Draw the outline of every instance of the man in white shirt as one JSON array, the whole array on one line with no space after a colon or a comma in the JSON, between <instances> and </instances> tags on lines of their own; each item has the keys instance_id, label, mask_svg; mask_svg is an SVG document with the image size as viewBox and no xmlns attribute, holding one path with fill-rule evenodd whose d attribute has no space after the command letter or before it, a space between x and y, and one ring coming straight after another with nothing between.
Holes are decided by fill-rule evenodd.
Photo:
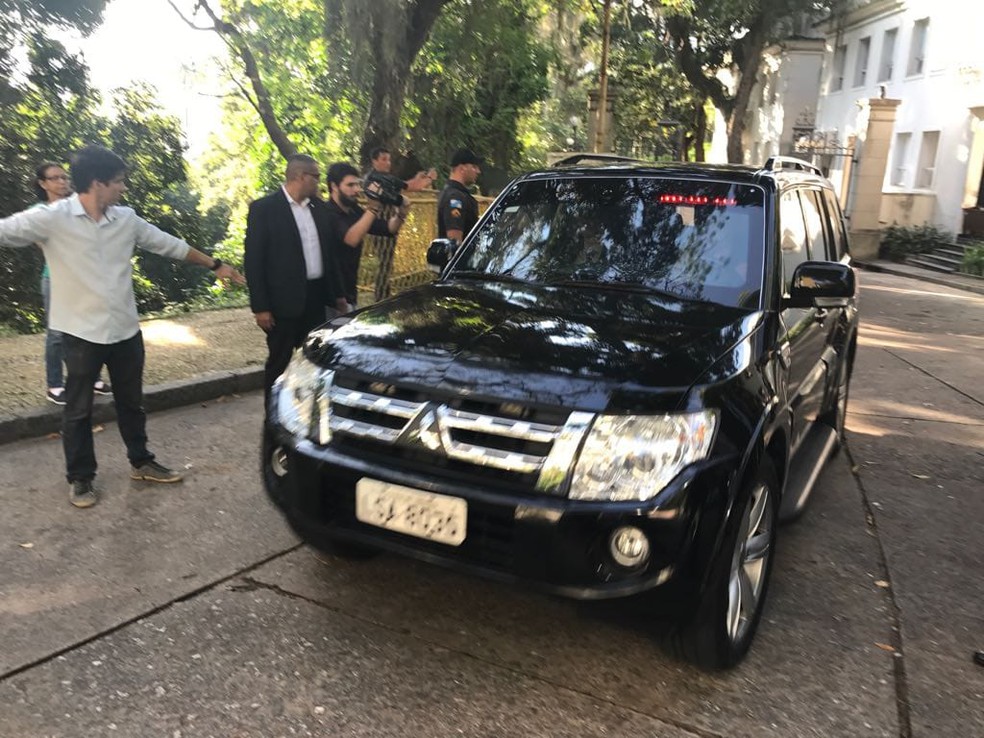
<instances>
[{"instance_id":1,"label":"man in white shirt","mask_svg":"<svg viewBox=\"0 0 984 738\"><path fill-rule=\"evenodd\" d=\"M316 197L321 176L317 162L310 156L298 154L288 158L284 183L276 191L251 203L248 211L245 241L245 269L250 295L250 303L256 323L266 334L268 357L265 367L265 391L267 401L273 383L286 368L294 349L301 345L308 332L326 321L326 307L331 306L344 312L348 309L343 299L336 301L335 296L342 294L326 246L325 203Z\"/></svg>"},{"instance_id":2,"label":"man in white shirt","mask_svg":"<svg viewBox=\"0 0 984 738\"><path fill-rule=\"evenodd\" d=\"M143 344L132 285L132 257L136 247L213 270L220 279L244 283L238 271L139 218L131 208L116 205L126 191L126 164L119 156L101 146L86 146L73 157L71 173L76 193L46 208L28 210L0 220L0 246L23 247L37 243L43 249L50 271L51 287L49 327L62 333L67 376L62 437L72 505L89 508L99 500L94 481L97 467L92 438L92 386L104 364L110 375L120 432L127 449L132 478L158 482L178 482L183 475L158 463L147 447L146 417L142 404Z\"/></svg>"}]
</instances>

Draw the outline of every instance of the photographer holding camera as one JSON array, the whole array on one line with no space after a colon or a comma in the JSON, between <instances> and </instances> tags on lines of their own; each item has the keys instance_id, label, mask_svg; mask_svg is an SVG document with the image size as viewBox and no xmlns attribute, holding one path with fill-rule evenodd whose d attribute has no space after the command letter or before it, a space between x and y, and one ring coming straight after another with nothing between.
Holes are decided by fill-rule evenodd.
<instances>
[{"instance_id":1,"label":"photographer holding camera","mask_svg":"<svg viewBox=\"0 0 984 738\"><path fill-rule=\"evenodd\" d=\"M364 189L367 194L378 187L399 195L403 189L409 192L418 192L430 187L436 178L436 170L420 171L411 179L404 181L392 175L392 161L391 152L384 147L376 147L370 153L371 166L364 183ZM374 297L377 301L389 296L390 284L396 245L395 236L374 238L370 240L371 247L378 260L374 286ZM379 216L387 221L394 213L394 205L384 205L380 211Z\"/></svg>"},{"instance_id":2,"label":"photographer holding camera","mask_svg":"<svg viewBox=\"0 0 984 738\"><path fill-rule=\"evenodd\" d=\"M328 249L341 280L342 294L335 296L346 301L348 310L356 309L358 298L358 274L364 236L393 236L400 230L408 214L410 202L402 196L402 180L388 175L381 177L367 177L365 189L369 208L364 210L356 199L363 186L357 169L348 163L337 162L329 167L327 173L330 195L326 208L327 222L329 226ZM393 205L396 212L387 219L380 217L379 213L384 205Z\"/></svg>"}]
</instances>

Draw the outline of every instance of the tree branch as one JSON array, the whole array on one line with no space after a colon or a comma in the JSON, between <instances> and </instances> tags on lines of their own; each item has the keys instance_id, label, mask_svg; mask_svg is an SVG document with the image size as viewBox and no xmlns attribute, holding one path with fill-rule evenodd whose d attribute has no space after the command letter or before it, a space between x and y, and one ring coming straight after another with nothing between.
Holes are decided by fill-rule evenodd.
<instances>
[{"instance_id":1,"label":"tree branch","mask_svg":"<svg viewBox=\"0 0 984 738\"><path fill-rule=\"evenodd\" d=\"M167 0L169 5L188 26L194 30L203 31L215 31L214 26L198 26L190 19L185 16L181 9L177 6L173 0Z\"/></svg>"},{"instance_id":2,"label":"tree branch","mask_svg":"<svg viewBox=\"0 0 984 738\"><path fill-rule=\"evenodd\" d=\"M209 17L213 23L213 30L223 38L232 50L238 55L244 66L246 74L256 99L251 98L241 83L233 77L234 82L243 93L249 103L256 109L265 128L273 143L285 159L297 153L296 145L291 141L279 123L268 92L263 81L258 65L247 40L235 25L219 17L206 0L198 0L198 5Z\"/></svg>"}]
</instances>

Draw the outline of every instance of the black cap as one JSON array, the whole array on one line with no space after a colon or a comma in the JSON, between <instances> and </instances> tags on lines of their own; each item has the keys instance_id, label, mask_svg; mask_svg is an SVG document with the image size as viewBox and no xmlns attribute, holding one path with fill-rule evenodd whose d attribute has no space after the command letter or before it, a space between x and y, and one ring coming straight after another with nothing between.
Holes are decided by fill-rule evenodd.
<instances>
[{"instance_id":1,"label":"black cap","mask_svg":"<svg viewBox=\"0 0 984 738\"><path fill-rule=\"evenodd\" d=\"M454 167L465 164L474 164L480 166L484 163L481 157L480 157L471 150L466 148L463 148L456 151L451 158L451 166Z\"/></svg>"}]
</instances>

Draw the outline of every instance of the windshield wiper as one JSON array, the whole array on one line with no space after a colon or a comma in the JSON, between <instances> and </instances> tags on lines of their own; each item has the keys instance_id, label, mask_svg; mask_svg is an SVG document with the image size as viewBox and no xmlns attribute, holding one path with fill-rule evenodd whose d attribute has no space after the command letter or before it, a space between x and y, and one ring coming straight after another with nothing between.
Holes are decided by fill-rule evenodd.
<instances>
[{"instance_id":1,"label":"windshield wiper","mask_svg":"<svg viewBox=\"0 0 984 738\"><path fill-rule=\"evenodd\" d=\"M550 282L551 286L568 286L577 288L600 289L612 291L618 291L644 293L652 293L671 296L680 299L680 296L672 292L661 290L639 282L618 282L587 280L560 280L562 281Z\"/></svg>"},{"instance_id":2,"label":"windshield wiper","mask_svg":"<svg viewBox=\"0 0 984 738\"><path fill-rule=\"evenodd\" d=\"M496 274L477 271L470 271L464 270L462 271L454 271L449 274L447 278L459 278L474 279L484 281L491 281L515 283L528 284L532 283L528 280L523 279L507 274Z\"/></svg>"}]
</instances>

